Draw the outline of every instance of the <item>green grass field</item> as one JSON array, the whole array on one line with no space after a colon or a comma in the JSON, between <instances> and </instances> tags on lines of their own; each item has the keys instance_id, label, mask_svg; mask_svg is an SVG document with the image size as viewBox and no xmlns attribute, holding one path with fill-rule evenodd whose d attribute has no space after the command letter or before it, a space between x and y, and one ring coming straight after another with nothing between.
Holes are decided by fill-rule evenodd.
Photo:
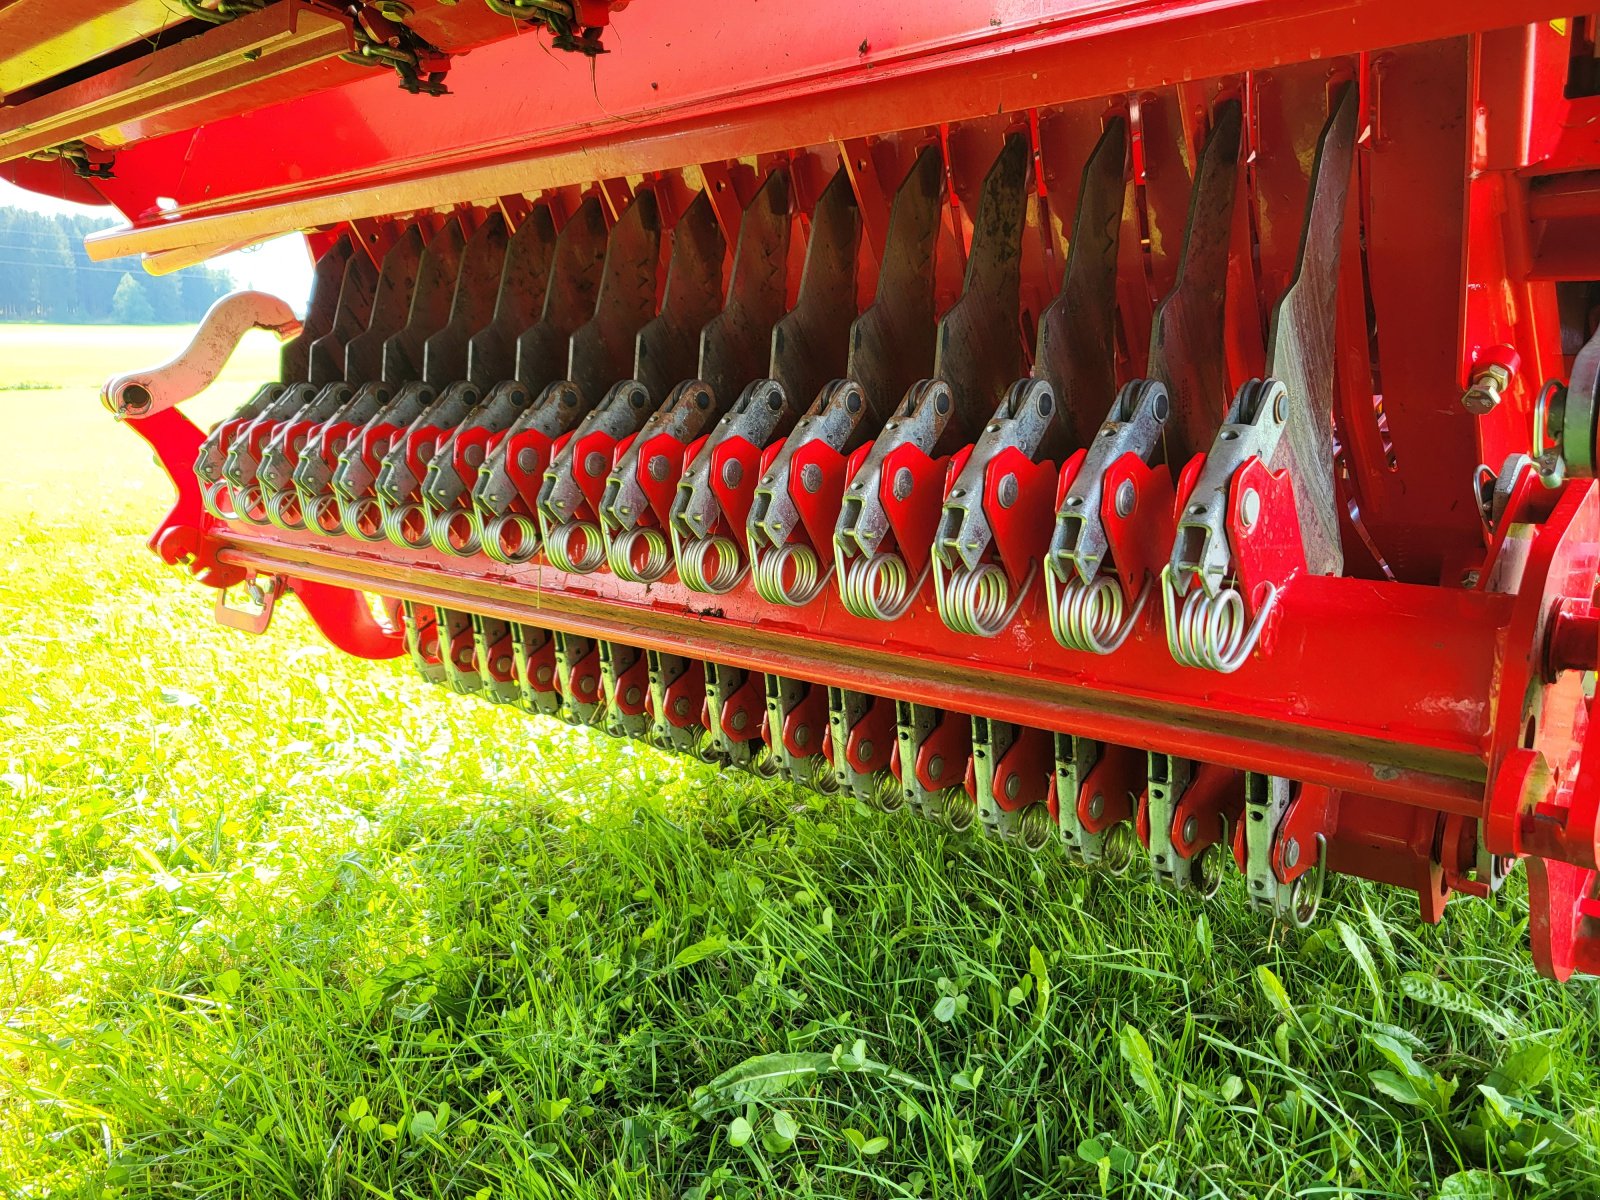
<instances>
[{"instance_id":1,"label":"green grass field","mask_svg":"<svg viewBox=\"0 0 1600 1200\"><path fill-rule=\"evenodd\" d=\"M739 777L433 691L399 666L358 664L325 648L292 604L259 641L212 625L209 592L158 563L142 544L169 500L165 479L97 403L101 379L181 346L184 331L0 327L0 806L0 1195L22 1197L858 1197L1591 1197L1600 1192L1600 986L1547 984L1529 965L1520 878L1500 904L1460 902L1437 929L1419 925L1412 897L1340 883L1314 931L1287 935L1246 910L1236 878L1208 905L1162 892L1137 871L1123 880ZM196 411L215 417L272 370L271 346L249 344Z\"/></svg>"}]
</instances>

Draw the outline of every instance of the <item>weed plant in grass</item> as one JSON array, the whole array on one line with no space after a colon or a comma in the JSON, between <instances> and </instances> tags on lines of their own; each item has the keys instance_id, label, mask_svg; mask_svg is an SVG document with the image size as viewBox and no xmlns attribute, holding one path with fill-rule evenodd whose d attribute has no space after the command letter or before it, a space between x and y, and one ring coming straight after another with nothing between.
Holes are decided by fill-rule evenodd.
<instances>
[{"instance_id":1,"label":"weed plant in grass","mask_svg":"<svg viewBox=\"0 0 1600 1200\"><path fill-rule=\"evenodd\" d=\"M327 650L291 603L259 641L212 627L208 595L143 550L166 493L135 439L112 426L89 386L114 369L160 358L169 347L98 329L66 359L37 361L33 329L0 330L0 376L59 381L60 391L0 392L0 523L6 547L0 601L0 1195L104 1197L690 1197L1589 1197L1600 1191L1596 984L1549 985L1528 964L1521 884L1500 904L1459 903L1436 930L1419 926L1411 898L1343 882L1309 934L1277 933L1246 908L1236 879L1208 904L1023 853L716 770L433 691L398 665L357 664ZM271 369L260 345L205 402L214 417Z\"/></svg>"}]
</instances>

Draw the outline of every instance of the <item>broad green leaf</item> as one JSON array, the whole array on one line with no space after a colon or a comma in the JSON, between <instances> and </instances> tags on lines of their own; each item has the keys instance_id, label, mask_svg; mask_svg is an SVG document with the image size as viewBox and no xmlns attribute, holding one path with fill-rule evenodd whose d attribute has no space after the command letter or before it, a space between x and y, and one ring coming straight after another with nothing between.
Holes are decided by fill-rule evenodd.
<instances>
[{"instance_id":1,"label":"broad green leaf","mask_svg":"<svg viewBox=\"0 0 1600 1200\"><path fill-rule=\"evenodd\" d=\"M728 1138L730 1145L736 1148L742 1147L748 1143L753 1134L753 1128L747 1119L742 1116L737 1116L728 1125Z\"/></svg>"},{"instance_id":2,"label":"broad green leaf","mask_svg":"<svg viewBox=\"0 0 1600 1200\"><path fill-rule=\"evenodd\" d=\"M348 1105L346 1112L347 1119L354 1123L369 1113L370 1105L368 1099L364 1096L359 1096Z\"/></svg>"},{"instance_id":3,"label":"broad green leaf","mask_svg":"<svg viewBox=\"0 0 1600 1200\"><path fill-rule=\"evenodd\" d=\"M956 998L950 995L940 996L934 1007L934 1018L943 1023L950 1023L955 1019L957 1007Z\"/></svg>"},{"instance_id":4,"label":"broad green leaf","mask_svg":"<svg viewBox=\"0 0 1600 1200\"><path fill-rule=\"evenodd\" d=\"M696 1091L690 1107L695 1114L703 1118L723 1109L755 1100L798 1090L825 1076L844 1072L846 1068L835 1061L832 1055L815 1052L780 1052L750 1058L730 1069ZM879 1076L897 1086L926 1091L928 1086L914 1077L863 1056L859 1066L850 1069Z\"/></svg>"},{"instance_id":5,"label":"broad green leaf","mask_svg":"<svg viewBox=\"0 0 1600 1200\"><path fill-rule=\"evenodd\" d=\"M1140 1031L1131 1025L1125 1025L1119 1034L1119 1050L1136 1085L1144 1091L1160 1109L1165 1110L1165 1097L1148 1042Z\"/></svg>"},{"instance_id":6,"label":"broad green leaf","mask_svg":"<svg viewBox=\"0 0 1600 1200\"><path fill-rule=\"evenodd\" d=\"M412 1137L420 1139L430 1136L436 1132L437 1126L437 1121L433 1112L426 1110L421 1110L412 1115L408 1123L408 1132Z\"/></svg>"},{"instance_id":7,"label":"broad green leaf","mask_svg":"<svg viewBox=\"0 0 1600 1200\"><path fill-rule=\"evenodd\" d=\"M1519 1095L1536 1089L1548 1078L1552 1064L1552 1051L1548 1045L1536 1043L1515 1051L1489 1073L1485 1082L1505 1095Z\"/></svg>"},{"instance_id":8,"label":"broad green leaf","mask_svg":"<svg viewBox=\"0 0 1600 1200\"><path fill-rule=\"evenodd\" d=\"M1475 1018L1502 1035L1507 1031L1509 1024L1504 1017L1490 1010L1474 997L1453 984L1418 971L1407 971L1400 976L1401 990L1412 1000L1444 1010Z\"/></svg>"},{"instance_id":9,"label":"broad green leaf","mask_svg":"<svg viewBox=\"0 0 1600 1200\"><path fill-rule=\"evenodd\" d=\"M1335 920L1334 926L1346 949L1354 960L1373 993L1375 1007L1381 1016L1384 1008L1383 1002L1384 992L1375 962L1368 946L1355 930L1342 920Z\"/></svg>"},{"instance_id":10,"label":"broad green leaf","mask_svg":"<svg viewBox=\"0 0 1600 1200\"><path fill-rule=\"evenodd\" d=\"M677 970L700 962L707 958L723 953L729 948L725 938L719 935L713 935L685 948L678 953L670 965L670 969Z\"/></svg>"},{"instance_id":11,"label":"broad green leaf","mask_svg":"<svg viewBox=\"0 0 1600 1200\"><path fill-rule=\"evenodd\" d=\"M1398 1102L1417 1107L1432 1107L1417 1090L1412 1081L1394 1072L1383 1070L1376 1070L1369 1073L1369 1080L1375 1089Z\"/></svg>"},{"instance_id":12,"label":"broad green leaf","mask_svg":"<svg viewBox=\"0 0 1600 1200\"><path fill-rule=\"evenodd\" d=\"M1029 971L1036 983L1037 1003L1038 1012L1042 1015L1047 1007L1051 992L1051 985L1046 961L1043 954L1037 946L1030 945L1029 954Z\"/></svg>"},{"instance_id":13,"label":"broad green leaf","mask_svg":"<svg viewBox=\"0 0 1600 1200\"><path fill-rule=\"evenodd\" d=\"M1296 1021L1295 1008L1281 982L1268 966L1261 964L1256 967L1255 974L1259 987L1269 1002L1285 1020Z\"/></svg>"},{"instance_id":14,"label":"broad green leaf","mask_svg":"<svg viewBox=\"0 0 1600 1200\"><path fill-rule=\"evenodd\" d=\"M1453 1174L1441 1181L1436 1200L1494 1200L1497 1195L1496 1180L1490 1172L1479 1169L1470 1169Z\"/></svg>"},{"instance_id":15,"label":"broad green leaf","mask_svg":"<svg viewBox=\"0 0 1600 1200\"><path fill-rule=\"evenodd\" d=\"M220 973L217 979L217 990L226 996L231 997L237 994L242 984L242 977L238 970L230 968Z\"/></svg>"},{"instance_id":16,"label":"broad green leaf","mask_svg":"<svg viewBox=\"0 0 1600 1200\"><path fill-rule=\"evenodd\" d=\"M870 1139L863 1145L858 1148L863 1157L873 1157L889 1147L890 1141L888 1137L880 1135Z\"/></svg>"}]
</instances>

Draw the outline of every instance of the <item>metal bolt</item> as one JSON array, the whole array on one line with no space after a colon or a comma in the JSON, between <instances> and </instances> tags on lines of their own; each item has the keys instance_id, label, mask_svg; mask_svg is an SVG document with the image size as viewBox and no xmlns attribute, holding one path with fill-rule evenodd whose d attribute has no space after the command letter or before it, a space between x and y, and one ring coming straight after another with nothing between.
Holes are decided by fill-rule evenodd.
<instances>
[{"instance_id":1,"label":"metal bolt","mask_svg":"<svg viewBox=\"0 0 1600 1200\"><path fill-rule=\"evenodd\" d=\"M1461 578L1461 585L1465 588L1475 588L1478 584L1480 579L1480 575L1478 571L1469 569L1463 572Z\"/></svg>"},{"instance_id":2,"label":"metal bolt","mask_svg":"<svg viewBox=\"0 0 1600 1200\"><path fill-rule=\"evenodd\" d=\"M1115 496L1115 508L1119 517L1128 518L1134 510L1136 497L1134 485L1131 480L1125 480L1118 486Z\"/></svg>"},{"instance_id":3,"label":"metal bolt","mask_svg":"<svg viewBox=\"0 0 1600 1200\"><path fill-rule=\"evenodd\" d=\"M808 745L811 737L811 732L808 725L799 725L795 731L794 738L795 744L803 748Z\"/></svg>"},{"instance_id":4,"label":"metal bolt","mask_svg":"<svg viewBox=\"0 0 1600 1200\"><path fill-rule=\"evenodd\" d=\"M1491 363L1480 368L1473 378L1471 384L1461 397L1461 404L1471 413L1481 416L1490 413L1501 403L1505 389L1509 387L1511 379L1509 370L1501 364Z\"/></svg>"},{"instance_id":5,"label":"metal bolt","mask_svg":"<svg viewBox=\"0 0 1600 1200\"><path fill-rule=\"evenodd\" d=\"M928 766L928 775L933 781L937 783L943 774L944 765L942 756L934 755L930 760Z\"/></svg>"},{"instance_id":6,"label":"metal bolt","mask_svg":"<svg viewBox=\"0 0 1600 1200\"><path fill-rule=\"evenodd\" d=\"M518 452L517 465L524 474L531 474L537 466L537 457L535 452L531 447L527 447Z\"/></svg>"},{"instance_id":7,"label":"metal bolt","mask_svg":"<svg viewBox=\"0 0 1600 1200\"><path fill-rule=\"evenodd\" d=\"M687 697L679 697L675 701L673 707L674 714L681 717L687 716L690 708L690 703Z\"/></svg>"},{"instance_id":8,"label":"metal bolt","mask_svg":"<svg viewBox=\"0 0 1600 1200\"><path fill-rule=\"evenodd\" d=\"M863 761L870 761L873 753L873 743L869 740L864 740L860 743L859 750L860 756Z\"/></svg>"},{"instance_id":9,"label":"metal bolt","mask_svg":"<svg viewBox=\"0 0 1600 1200\"><path fill-rule=\"evenodd\" d=\"M585 457L583 468L586 474L592 477L600 476L604 473L607 464L605 457L600 453L596 451L590 453Z\"/></svg>"},{"instance_id":10,"label":"metal bolt","mask_svg":"<svg viewBox=\"0 0 1600 1200\"><path fill-rule=\"evenodd\" d=\"M1240 517L1243 528L1248 529L1252 528L1258 519L1260 514L1261 501L1258 492L1252 488L1247 488L1241 500L1240 509Z\"/></svg>"},{"instance_id":11,"label":"metal bolt","mask_svg":"<svg viewBox=\"0 0 1600 1200\"><path fill-rule=\"evenodd\" d=\"M1013 773L1006 779L1003 790L1007 799L1012 800L1016 799L1020 791L1020 775Z\"/></svg>"},{"instance_id":12,"label":"metal bolt","mask_svg":"<svg viewBox=\"0 0 1600 1200\"><path fill-rule=\"evenodd\" d=\"M1198 834L1198 819L1193 815L1189 815L1183 825L1181 834L1183 843L1187 846L1193 844Z\"/></svg>"},{"instance_id":13,"label":"metal bolt","mask_svg":"<svg viewBox=\"0 0 1600 1200\"><path fill-rule=\"evenodd\" d=\"M640 689L636 686L631 686L625 694L624 699L630 706L638 704L641 698L641 694Z\"/></svg>"},{"instance_id":14,"label":"metal bolt","mask_svg":"<svg viewBox=\"0 0 1600 1200\"><path fill-rule=\"evenodd\" d=\"M464 453L464 458L467 464L472 467L478 467L484 460L484 449L481 445L473 444L467 447Z\"/></svg>"},{"instance_id":15,"label":"metal bolt","mask_svg":"<svg viewBox=\"0 0 1600 1200\"><path fill-rule=\"evenodd\" d=\"M1091 797L1088 807L1088 814L1092 820L1099 820L1104 813L1105 805L1105 799L1102 793L1097 793Z\"/></svg>"},{"instance_id":16,"label":"metal bolt","mask_svg":"<svg viewBox=\"0 0 1600 1200\"><path fill-rule=\"evenodd\" d=\"M1018 480L1014 474L1007 474L1000 482L997 489L997 499L1002 508L1008 509L1014 505L1018 499L1019 487Z\"/></svg>"},{"instance_id":17,"label":"metal bolt","mask_svg":"<svg viewBox=\"0 0 1600 1200\"><path fill-rule=\"evenodd\" d=\"M747 726L749 722L748 713L742 709L735 712L730 719L730 724L735 731L742 732Z\"/></svg>"},{"instance_id":18,"label":"metal bolt","mask_svg":"<svg viewBox=\"0 0 1600 1200\"><path fill-rule=\"evenodd\" d=\"M738 460L730 458L724 462L722 473L723 483L730 488L738 486L742 479L743 470L742 465Z\"/></svg>"},{"instance_id":19,"label":"metal bolt","mask_svg":"<svg viewBox=\"0 0 1600 1200\"><path fill-rule=\"evenodd\" d=\"M668 461L665 455L656 455L651 457L647 466L648 472L652 479L658 482L662 482L666 480L670 470Z\"/></svg>"},{"instance_id":20,"label":"metal bolt","mask_svg":"<svg viewBox=\"0 0 1600 1200\"><path fill-rule=\"evenodd\" d=\"M1297 865L1300 857L1300 845L1297 839L1291 837L1284 847L1283 858L1285 866L1291 869Z\"/></svg>"},{"instance_id":21,"label":"metal bolt","mask_svg":"<svg viewBox=\"0 0 1600 1200\"><path fill-rule=\"evenodd\" d=\"M823 479L823 473L821 467L814 463L808 463L801 469L801 485L808 494L813 494L820 490Z\"/></svg>"},{"instance_id":22,"label":"metal bolt","mask_svg":"<svg viewBox=\"0 0 1600 1200\"><path fill-rule=\"evenodd\" d=\"M892 485L892 489L895 499L903 502L909 498L914 486L913 474L906 468L901 468L895 475Z\"/></svg>"}]
</instances>

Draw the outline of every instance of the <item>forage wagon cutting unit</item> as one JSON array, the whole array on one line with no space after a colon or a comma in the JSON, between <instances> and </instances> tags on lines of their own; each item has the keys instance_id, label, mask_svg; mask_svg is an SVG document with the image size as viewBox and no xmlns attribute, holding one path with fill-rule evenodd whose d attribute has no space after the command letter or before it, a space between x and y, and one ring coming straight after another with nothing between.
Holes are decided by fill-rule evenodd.
<instances>
[{"instance_id":1,"label":"forage wagon cutting unit","mask_svg":"<svg viewBox=\"0 0 1600 1200\"><path fill-rule=\"evenodd\" d=\"M152 448L179 491L151 546L214 590L222 622L258 630L289 593L337 648L371 659L404 655L440 686L1118 871L1141 859L1171 889L1209 895L1234 865L1251 904L1287 923L1310 921L1332 872L1412 889L1430 921L1456 892L1485 898L1526 868L1533 959L1550 976L1600 972L1600 737L1588 741L1599 657L1597 435L1600 409L1600 17L1530 0L734 0L694 4L661 0L0 0L0 174L28 189L117 207L127 220L88 239L93 259L138 255L156 273L298 230L317 260L307 313L250 291L219 301L178 360L110 380L105 404ZM180 411L253 326L282 336L281 374L208 432Z\"/></svg>"}]
</instances>

